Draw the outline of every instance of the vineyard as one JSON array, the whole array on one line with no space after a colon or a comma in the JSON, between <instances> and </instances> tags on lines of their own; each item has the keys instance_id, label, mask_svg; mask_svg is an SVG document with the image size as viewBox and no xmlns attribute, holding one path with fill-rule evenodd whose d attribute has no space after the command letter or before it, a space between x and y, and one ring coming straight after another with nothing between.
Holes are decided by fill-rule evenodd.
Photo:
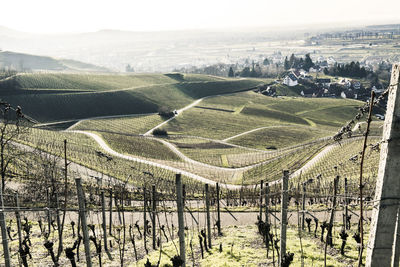
<instances>
[{"instance_id":1,"label":"vineyard","mask_svg":"<svg viewBox=\"0 0 400 267\"><path fill-rule=\"evenodd\" d=\"M6 149L9 160L0 169L4 181L0 198L0 218L2 241L0 265L11 266L324 266L364 266L367 262L367 233L373 229L373 211L376 206L375 197L381 148L391 142L383 140L386 124L373 118L374 109L386 102L389 90L366 103L345 99L319 99L288 96L268 97L256 92L255 86L271 81L258 79L226 79L209 76L171 73L163 75L133 75L23 74L15 76L16 86L13 93L4 98L12 105L0 104L3 114L15 113L16 119L4 120L0 128L0 149ZM161 107L177 112L167 118L158 112Z\"/></svg>"}]
</instances>

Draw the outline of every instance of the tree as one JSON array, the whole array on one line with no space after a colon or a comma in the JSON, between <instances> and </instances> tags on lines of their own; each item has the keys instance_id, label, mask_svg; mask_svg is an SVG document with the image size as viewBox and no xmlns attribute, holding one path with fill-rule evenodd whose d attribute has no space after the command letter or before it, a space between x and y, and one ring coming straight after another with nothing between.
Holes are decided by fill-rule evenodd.
<instances>
[{"instance_id":1,"label":"tree","mask_svg":"<svg viewBox=\"0 0 400 267\"><path fill-rule=\"evenodd\" d=\"M129 64L127 64L126 68L125 66L125 71L128 72L134 72L134 68Z\"/></svg>"},{"instance_id":2,"label":"tree","mask_svg":"<svg viewBox=\"0 0 400 267\"><path fill-rule=\"evenodd\" d=\"M289 68L291 68L295 67L296 62L297 60L294 54L292 53L289 60Z\"/></svg>"},{"instance_id":3,"label":"tree","mask_svg":"<svg viewBox=\"0 0 400 267\"><path fill-rule=\"evenodd\" d=\"M249 67L245 67L241 72L240 76L245 77L250 77L251 73L250 69Z\"/></svg>"},{"instance_id":4,"label":"tree","mask_svg":"<svg viewBox=\"0 0 400 267\"><path fill-rule=\"evenodd\" d=\"M269 58L265 58L263 62L263 65L268 66L266 65L270 65L270 63L268 59Z\"/></svg>"},{"instance_id":5,"label":"tree","mask_svg":"<svg viewBox=\"0 0 400 267\"><path fill-rule=\"evenodd\" d=\"M16 145L15 140L25 132L24 127L22 127L22 123L27 120L23 114L21 107L14 108L9 104L5 102L0 102L0 115L1 113L0 122L0 162L1 184L1 192L4 193L5 191L5 184L9 169L12 164L15 164L19 157L23 154L22 149L19 149L17 143Z\"/></svg>"},{"instance_id":6,"label":"tree","mask_svg":"<svg viewBox=\"0 0 400 267\"><path fill-rule=\"evenodd\" d=\"M233 69L231 66L228 73L228 77L234 77L235 76L234 73Z\"/></svg>"},{"instance_id":7,"label":"tree","mask_svg":"<svg viewBox=\"0 0 400 267\"><path fill-rule=\"evenodd\" d=\"M309 53L305 55L304 65L304 69L308 71L309 69L315 65L312 60Z\"/></svg>"},{"instance_id":8,"label":"tree","mask_svg":"<svg viewBox=\"0 0 400 267\"><path fill-rule=\"evenodd\" d=\"M286 55L284 63L284 68L285 70L289 70L290 68L290 63Z\"/></svg>"}]
</instances>

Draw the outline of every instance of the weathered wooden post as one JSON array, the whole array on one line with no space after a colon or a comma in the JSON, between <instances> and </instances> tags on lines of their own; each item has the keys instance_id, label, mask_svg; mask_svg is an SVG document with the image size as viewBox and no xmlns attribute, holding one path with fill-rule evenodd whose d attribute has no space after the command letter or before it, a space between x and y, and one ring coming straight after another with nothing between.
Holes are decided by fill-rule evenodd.
<instances>
[{"instance_id":1,"label":"weathered wooden post","mask_svg":"<svg viewBox=\"0 0 400 267\"><path fill-rule=\"evenodd\" d=\"M105 203L105 195L103 190L101 193L102 212L102 218L103 222L102 224L104 244L104 248L110 260L112 260L111 254L109 253L107 239L107 235L106 220Z\"/></svg>"},{"instance_id":2,"label":"weathered wooden post","mask_svg":"<svg viewBox=\"0 0 400 267\"><path fill-rule=\"evenodd\" d=\"M303 182L302 187L303 192L302 197L302 223L301 225L303 231L305 228L305 212L306 208L305 210L306 202L306 182Z\"/></svg>"},{"instance_id":3,"label":"weathered wooden post","mask_svg":"<svg viewBox=\"0 0 400 267\"><path fill-rule=\"evenodd\" d=\"M47 213L48 229L48 233L50 236L51 230L51 204L50 197L49 188L46 189L47 203Z\"/></svg>"},{"instance_id":4,"label":"weathered wooden post","mask_svg":"<svg viewBox=\"0 0 400 267\"><path fill-rule=\"evenodd\" d=\"M283 171L282 185L281 200L282 198L281 207L281 221L280 238L281 242L280 247L280 253L279 266L283 267L282 266L282 263L283 259L286 254L286 240L287 220L288 198L288 187L289 173L288 169Z\"/></svg>"},{"instance_id":5,"label":"weathered wooden post","mask_svg":"<svg viewBox=\"0 0 400 267\"><path fill-rule=\"evenodd\" d=\"M184 228L185 230L184 221L184 208L182 187L181 174L176 174L176 183L177 203L178 219L178 223L179 231L178 229L179 241L180 253L180 257L183 262L183 267L187 266L186 265L185 246L185 237Z\"/></svg>"},{"instance_id":6,"label":"weathered wooden post","mask_svg":"<svg viewBox=\"0 0 400 267\"><path fill-rule=\"evenodd\" d=\"M344 180L344 186L345 202L345 219L344 223L345 227L345 230L349 230L350 229L350 225L348 225L349 223L347 217L348 219L348 202L349 204L348 197L348 181L347 176Z\"/></svg>"},{"instance_id":7,"label":"weathered wooden post","mask_svg":"<svg viewBox=\"0 0 400 267\"><path fill-rule=\"evenodd\" d=\"M208 245L210 249L212 248L211 235L211 225L210 210L210 206L209 189L209 185L207 184L205 184L206 203L206 212L207 226L208 244Z\"/></svg>"},{"instance_id":8,"label":"weathered wooden post","mask_svg":"<svg viewBox=\"0 0 400 267\"><path fill-rule=\"evenodd\" d=\"M156 190L155 185L152 185L152 242L153 248L155 251L156 247Z\"/></svg>"},{"instance_id":9,"label":"weathered wooden post","mask_svg":"<svg viewBox=\"0 0 400 267\"><path fill-rule=\"evenodd\" d=\"M390 266L391 262L394 257L393 253L396 223L399 211L400 180L399 176L400 170L400 90L398 90L400 79L400 64L394 64L392 68L392 74L389 89L386 116L383 129L383 141L381 145L380 161L376 189L375 200L376 206L374 207L370 231L370 236L367 251L366 266Z\"/></svg>"},{"instance_id":10,"label":"weathered wooden post","mask_svg":"<svg viewBox=\"0 0 400 267\"><path fill-rule=\"evenodd\" d=\"M17 192L15 196L16 204L16 210L15 212L17 224L18 237L19 245L19 250L22 251L22 241L21 224L20 210L19 201L19 196Z\"/></svg>"},{"instance_id":11,"label":"weathered wooden post","mask_svg":"<svg viewBox=\"0 0 400 267\"><path fill-rule=\"evenodd\" d=\"M216 199L217 203L217 220L218 220L217 222L218 236L221 236L222 234L221 230L221 226L220 209L220 192L219 183L216 183L216 193L217 201Z\"/></svg>"},{"instance_id":12,"label":"weathered wooden post","mask_svg":"<svg viewBox=\"0 0 400 267\"><path fill-rule=\"evenodd\" d=\"M82 187L80 178L76 178L75 180L76 184L78 197L79 207L79 212L80 216L83 235L83 239L85 250L86 262L86 266L90 267L92 266L91 259L90 246L89 241L89 236L87 226L86 215L85 198Z\"/></svg>"},{"instance_id":13,"label":"weathered wooden post","mask_svg":"<svg viewBox=\"0 0 400 267\"><path fill-rule=\"evenodd\" d=\"M143 218L144 224L143 229L144 233L143 235L144 247L147 255L148 252L147 247L147 230L148 232L147 225L147 200L146 187L144 187L143 190L143 202L144 200L143 207Z\"/></svg>"},{"instance_id":14,"label":"weathered wooden post","mask_svg":"<svg viewBox=\"0 0 400 267\"><path fill-rule=\"evenodd\" d=\"M113 198L112 196L113 194L111 187L109 193L110 193L109 200L109 209L110 207L109 214L109 233L111 237L112 235L112 212L113 204L112 206Z\"/></svg>"},{"instance_id":15,"label":"weathered wooden post","mask_svg":"<svg viewBox=\"0 0 400 267\"><path fill-rule=\"evenodd\" d=\"M8 243L8 239L6 225L4 213L4 208L3 189L1 189L0 192L0 223L2 239L3 249L4 257L5 261L5 265L6 267L10 267L11 266L10 257L10 253Z\"/></svg>"},{"instance_id":16,"label":"weathered wooden post","mask_svg":"<svg viewBox=\"0 0 400 267\"><path fill-rule=\"evenodd\" d=\"M268 215L269 211L268 207L269 203L269 185L270 184L266 183L265 188L265 216L265 223L268 224L269 222L269 217L268 219L269 213Z\"/></svg>"},{"instance_id":17,"label":"weathered wooden post","mask_svg":"<svg viewBox=\"0 0 400 267\"><path fill-rule=\"evenodd\" d=\"M260 185L260 189L259 204L259 220L262 221L262 212L263 208L262 210L263 200L263 180L261 180Z\"/></svg>"}]
</instances>

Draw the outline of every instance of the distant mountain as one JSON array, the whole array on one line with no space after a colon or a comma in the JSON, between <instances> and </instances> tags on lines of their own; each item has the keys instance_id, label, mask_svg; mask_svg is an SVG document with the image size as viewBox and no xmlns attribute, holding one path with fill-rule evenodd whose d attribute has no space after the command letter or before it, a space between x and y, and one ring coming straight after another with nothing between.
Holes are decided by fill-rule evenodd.
<instances>
[{"instance_id":1,"label":"distant mountain","mask_svg":"<svg viewBox=\"0 0 400 267\"><path fill-rule=\"evenodd\" d=\"M51 57L43 56L32 55L23 53L19 53L7 51L0 51L0 68L8 68L13 69L19 71L58 71L75 72L79 71L92 72L109 72L108 68L100 67L95 65L82 62L74 60L66 59L56 59Z\"/></svg>"}]
</instances>

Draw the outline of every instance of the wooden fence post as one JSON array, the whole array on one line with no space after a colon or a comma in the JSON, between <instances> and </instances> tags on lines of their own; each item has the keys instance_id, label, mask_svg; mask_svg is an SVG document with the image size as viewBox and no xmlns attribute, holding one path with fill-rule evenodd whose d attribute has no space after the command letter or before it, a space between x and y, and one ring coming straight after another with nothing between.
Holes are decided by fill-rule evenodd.
<instances>
[{"instance_id":1,"label":"wooden fence post","mask_svg":"<svg viewBox=\"0 0 400 267\"><path fill-rule=\"evenodd\" d=\"M283 267L282 266L283 260L286 254L286 240L287 220L288 198L288 185L289 173L288 169L283 171L282 185L281 200L282 198L281 205L281 221L280 238L281 242L280 247L280 253L279 266Z\"/></svg>"},{"instance_id":2,"label":"wooden fence post","mask_svg":"<svg viewBox=\"0 0 400 267\"><path fill-rule=\"evenodd\" d=\"M178 223L179 231L178 229L179 241L180 253L180 257L183 262L183 267L187 266L186 265L185 246L185 237L184 228L185 230L184 221L184 208L182 187L181 174L176 174L176 183L177 203L178 219Z\"/></svg>"},{"instance_id":3,"label":"wooden fence post","mask_svg":"<svg viewBox=\"0 0 400 267\"><path fill-rule=\"evenodd\" d=\"M209 185L207 184L205 184L206 202L206 207L207 229L208 241L208 245L210 249L212 248L211 235L211 226L210 211L210 207L209 190Z\"/></svg>"},{"instance_id":4,"label":"wooden fence post","mask_svg":"<svg viewBox=\"0 0 400 267\"><path fill-rule=\"evenodd\" d=\"M155 185L152 185L152 242L153 248L155 251L156 247L156 189Z\"/></svg>"},{"instance_id":5,"label":"wooden fence post","mask_svg":"<svg viewBox=\"0 0 400 267\"><path fill-rule=\"evenodd\" d=\"M16 217L17 225L18 236L19 246L20 251L22 251L22 241L21 224L20 209L19 202L19 198L18 191L15 196L16 202L16 209L15 213Z\"/></svg>"},{"instance_id":6,"label":"wooden fence post","mask_svg":"<svg viewBox=\"0 0 400 267\"><path fill-rule=\"evenodd\" d=\"M106 220L105 203L105 195L103 190L101 193L102 212L102 219L103 221L102 226L104 238L104 248L110 260L112 259L111 254L109 253L107 241L107 235Z\"/></svg>"},{"instance_id":7,"label":"wooden fence post","mask_svg":"<svg viewBox=\"0 0 400 267\"><path fill-rule=\"evenodd\" d=\"M269 185L267 182L265 185L265 191L264 189L265 193L265 223L268 224L269 222L268 214L269 212L268 206L269 204Z\"/></svg>"},{"instance_id":8,"label":"wooden fence post","mask_svg":"<svg viewBox=\"0 0 400 267\"><path fill-rule=\"evenodd\" d=\"M5 261L5 265L6 267L10 267L11 266L10 257L10 253L8 243L8 239L6 225L4 213L4 207L3 190L1 187L0 194L0 223L2 239L3 249L4 257Z\"/></svg>"},{"instance_id":9,"label":"wooden fence post","mask_svg":"<svg viewBox=\"0 0 400 267\"><path fill-rule=\"evenodd\" d=\"M349 204L348 197L348 181L347 176L344 180L344 186L345 202L345 219L344 224L345 226L345 230L349 230L350 228L350 226L348 222L348 202Z\"/></svg>"},{"instance_id":10,"label":"wooden fence post","mask_svg":"<svg viewBox=\"0 0 400 267\"><path fill-rule=\"evenodd\" d=\"M79 206L79 210L83 235L83 239L85 250L86 262L86 266L90 267L92 266L91 259L90 246L89 241L89 236L87 226L86 215L85 198L82 187L80 177L75 179L77 190Z\"/></svg>"},{"instance_id":11,"label":"wooden fence post","mask_svg":"<svg viewBox=\"0 0 400 267\"><path fill-rule=\"evenodd\" d=\"M51 230L51 204L50 197L49 188L46 189L47 203L47 212L48 228L48 233L50 236Z\"/></svg>"},{"instance_id":12,"label":"wooden fence post","mask_svg":"<svg viewBox=\"0 0 400 267\"><path fill-rule=\"evenodd\" d=\"M147 213L147 200L146 187L144 187L143 190L143 202L144 200L143 207L143 217L144 225L143 227L144 233L143 235L144 247L147 255L148 252L147 247Z\"/></svg>"},{"instance_id":13,"label":"wooden fence post","mask_svg":"<svg viewBox=\"0 0 400 267\"><path fill-rule=\"evenodd\" d=\"M305 210L306 204L306 182L303 182L302 187L303 192L302 197L302 223L301 225L303 231L305 228L305 214L306 208Z\"/></svg>"},{"instance_id":14,"label":"wooden fence post","mask_svg":"<svg viewBox=\"0 0 400 267\"><path fill-rule=\"evenodd\" d=\"M391 80L389 87L389 94L387 106L386 116L383 129L383 135L381 148L379 168L376 186L375 201L376 204L373 211L370 233L369 243L367 247L367 251L366 266L390 266L393 257L394 259L393 251L396 222L398 216L399 210L400 181L399 177L400 169L400 94L399 86L400 78L400 64L393 64Z\"/></svg>"},{"instance_id":15,"label":"wooden fence post","mask_svg":"<svg viewBox=\"0 0 400 267\"><path fill-rule=\"evenodd\" d=\"M112 212L113 204L112 206L113 196L112 198L113 193L111 188L110 188L109 205L110 210L109 211L109 233L111 237L112 233Z\"/></svg>"},{"instance_id":16,"label":"wooden fence post","mask_svg":"<svg viewBox=\"0 0 400 267\"><path fill-rule=\"evenodd\" d=\"M262 212L263 208L262 210L263 200L263 180L261 180L260 185L260 189L259 204L259 221L262 221Z\"/></svg>"},{"instance_id":17,"label":"wooden fence post","mask_svg":"<svg viewBox=\"0 0 400 267\"><path fill-rule=\"evenodd\" d=\"M221 225L220 208L220 192L219 183L216 183L216 189L217 205L217 217L218 223L217 221L218 236L221 236L222 234L221 229Z\"/></svg>"}]
</instances>

